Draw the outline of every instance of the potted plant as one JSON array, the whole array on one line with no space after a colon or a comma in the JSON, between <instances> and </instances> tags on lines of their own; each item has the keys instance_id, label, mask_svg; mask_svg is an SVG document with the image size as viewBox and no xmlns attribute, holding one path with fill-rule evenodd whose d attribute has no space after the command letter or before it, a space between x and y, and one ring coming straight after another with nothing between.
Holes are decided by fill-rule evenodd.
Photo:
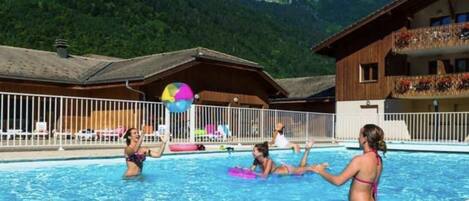
<instances>
[{"instance_id":1,"label":"potted plant","mask_svg":"<svg viewBox=\"0 0 469 201\"><path fill-rule=\"evenodd\" d=\"M459 83L458 89L465 90L469 89L469 73L467 73L463 75L462 76Z\"/></svg>"},{"instance_id":2,"label":"potted plant","mask_svg":"<svg viewBox=\"0 0 469 201\"><path fill-rule=\"evenodd\" d=\"M452 79L451 77L447 76L445 77L443 77L437 80L436 85L436 89L439 91L445 91L451 88L453 84Z\"/></svg>"},{"instance_id":3,"label":"potted plant","mask_svg":"<svg viewBox=\"0 0 469 201\"><path fill-rule=\"evenodd\" d=\"M469 25L467 22L461 29L459 34L459 38L462 40L466 40L469 39Z\"/></svg>"},{"instance_id":4,"label":"potted plant","mask_svg":"<svg viewBox=\"0 0 469 201\"><path fill-rule=\"evenodd\" d=\"M395 44L397 48L407 48L405 47L409 46L411 38L412 38L412 34L408 32L403 32L399 34L398 33L397 38Z\"/></svg>"},{"instance_id":5,"label":"potted plant","mask_svg":"<svg viewBox=\"0 0 469 201\"><path fill-rule=\"evenodd\" d=\"M407 92L411 87L411 81L406 79L403 79L398 82L397 89L396 89L398 93L403 94Z\"/></svg>"},{"instance_id":6,"label":"potted plant","mask_svg":"<svg viewBox=\"0 0 469 201\"><path fill-rule=\"evenodd\" d=\"M432 80L429 78L424 78L420 79L417 83L415 87L416 91L425 91L430 89L432 84Z\"/></svg>"}]
</instances>

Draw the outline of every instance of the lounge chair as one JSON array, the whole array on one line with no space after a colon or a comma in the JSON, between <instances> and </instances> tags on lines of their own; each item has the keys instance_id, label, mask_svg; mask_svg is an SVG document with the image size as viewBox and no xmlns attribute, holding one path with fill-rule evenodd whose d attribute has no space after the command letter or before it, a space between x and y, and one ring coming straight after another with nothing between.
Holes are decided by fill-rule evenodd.
<instances>
[{"instance_id":1,"label":"lounge chair","mask_svg":"<svg viewBox=\"0 0 469 201\"><path fill-rule=\"evenodd\" d=\"M143 135L145 141L150 140L154 140L156 135L156 130L155 132L153 126L149 125L145 125L145 127L144 125L142 131L139 132Z\"/></svg>"},{"instance_id":2,"label":"lounge chair","mask_svg":"<svg viewBox=\"0 0 469 201\"><path fill-rule=\"evenodd\" d=\"M84 129L82 130L81 130L76 133L75 134L76 137L82 140L85 140L96 139L98 135L97 134L93 129Z\"/></svg>"},{"instance_id":3,"label":"lounge chair","mask_svg":"<svg viewBox=\"0 0 469 201\"><path fill-rule=\"evenodd\" d=\"M10 139L14 138L15 135L19 135L23 132L22 131L21 129L7 129L7 131L5 132L1 132L0 135L3 139L3 136L6 136L6 139Z\"/></svg>"},{"instance_id":4,"label":"lounge chair","mask_svg":"<svg viewBox=\"0 0 469 201\"><path fill-rule=\"evenodd\" d=\"M104 129L102 130L96 130L96 135L105 140L116 140L120 137L119 133L116 132L116 129Z\"/></svg>"},{"instance_id":5,"label":"lounge chair","mask_svg":"<svg viewBox=\"0 0 469 201\"><path fill-rule=\"evenodd\" d=\"M205 141L203 140L207 137L206 136L207 133L205 129L196 129L195 131L194 129L195 141Z\"/></svg>"},{"instance_id":6,"label":"lounge chair","mask_svg":"<svg viewBox=\"0 0 469 201\"><path fill-rule=\"evenodd\" d=\"M28 132L24 132L20 129L17 129L16 134L15 132L15 136L16 136L20 137L16 139L30 139L32 135L32 134Z\"/></svg>"},{"instance_id":7,"label":"lounge chair","mask_svg":"<svg viewBox=\"0 0 469 201\"><path fill-rule=\"evenodd\" d=\"M208 140L218 140L223 137L221 133L217 131L215 125L213 124L207 124L205 128L207 137L210 139Z\"/></svg>"},{"instance_id":8,"label":"lounge chair","mask_svg":"<svg viewBox=\"0 0 469 201\"><path fill-rule=\"evenodd\" d=\"M36 122L35 126L35 130L31 133L32 135L32 137L37 137L38 140L40 136L42 136L44 140L44 138L48 137L49 133L48 129L47 128L47 122Z\"/></svg>"},{"instance_id":9,"label":"lounge chair","mask_svg":"<svg viewBox=\"0 0 469 201\"><path fill-rule=\"evenodd\" d=\"M127 130L127 128L122 126L118 126L115 130L115 134L116 133L120 136L118 137L123 137L123 136Z\"/></svg>"},{"instance_id":10,"label":"lounge chair","mask_svg":"<svg viewBox=\"0 0 469 201\"><path fill-rule=\"evenodd\" d=\"M59 138L65 139L69 139L73 138L73 137L72 133L68 130L67 130L64 132L58 132L58 131L54 129L52 132L52 136L53 135L55 139L61 139Z\"/></svg>"},{"instance_id":11,"label":"lounge chair","mask_svg":"<svg viewBox=\"0 0 469 201\"><path fill-rule=\"evenodd\" d=\"M163 124L159 124L161 125L158 125L158 127L156 131L154 131L154 136L157 138L164 136L165 136L165 135L167 131L169 132L169 130L167 126ZM168 140L172 140L172 133L169 133L169 135L170 139Z\"/></svg>"},{"instance_id":12,"label":"lounge chair","mask_svg":"<svg viewBox=\"0 0 469 201\"><path fill-rule=\"evenodd\" d=\"M232 136L232 133L230 129L229 130L229 125L227 124L219 124L217 128L217 132L220 133L223 139L223 141L225 141Z\"/></svg>"}]
</instances>

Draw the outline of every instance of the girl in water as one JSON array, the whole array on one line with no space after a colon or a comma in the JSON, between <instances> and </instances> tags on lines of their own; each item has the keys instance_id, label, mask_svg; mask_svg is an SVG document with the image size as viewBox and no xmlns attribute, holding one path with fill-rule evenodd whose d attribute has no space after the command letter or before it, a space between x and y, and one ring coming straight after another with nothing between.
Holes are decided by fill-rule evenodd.
<instances>
[{"instance_id":1,"label":"girl in water","mask_svg":"<svg viewBox=\"0 0 469 201\"><path fill-rule=\"evenodd\" d=\"M350 161L348 165L342 173L338 175L332 175L325 170L325 166L320 165L312 168L314 172L322 176L326 180L331 183L338 186L342 185L350 179L353 179L349 192L349 200L354 201L375 201L377 194L379 180L382 172L383 167L382 160L377 151L379 150L383 151L383 155L386 151L386 144L384 140L384 131L379 127L372 124L366 124L360 131L358 139L360 146L363 150L363 154L355 157Z\"/></svg>"},{"instance_id":2,"label":"girl in water","mask_svg":"<svg viewBox=\"0 0 469 201\"><path fill-rule=\"evenodd\" d=\"M126 178L133 177L140 175L143 167L143 163L145 160L146 156L157 158L161 157L165 149L166 143L168 139L167 136L161 137L162 144L160 146L158 151L154 151L147 148L141 147L143 140L143 136L138 135L138 130L135 128L131 128L126 131L124 137L127 145L125 149L125 156L127 167L127 169L124 175Z\"/></svg>"},{"instance_id":3,"label":"girl in water","mask_svg":"<svg viewBox=\"0 0 469 201\"><path fill-rule=\"evenodd\" d=\"M307 166L307 161L310 150L312 148L313 142L311 141L306 145L304 154L298 166L294 166L286 164L276 165L273 161L269 156L269 152L268 141L260 144L256 144L253 149L252 154L254 158L253 166L251 166L251 171L255 171L258 166L262 169L262 173L258 176L267 177L271 174L284 175L301 175L307 172L312 172L312 168L316 165ZM321 165L325 167L329 164L325 163Z\"/></svg>"}]
</instances>

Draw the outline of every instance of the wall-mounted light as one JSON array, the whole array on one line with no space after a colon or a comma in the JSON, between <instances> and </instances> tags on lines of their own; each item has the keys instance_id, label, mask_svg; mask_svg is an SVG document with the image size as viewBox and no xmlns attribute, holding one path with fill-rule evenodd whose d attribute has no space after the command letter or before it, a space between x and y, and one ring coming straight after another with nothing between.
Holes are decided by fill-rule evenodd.
<instances>
[{"instance_id":1,"label":"wall-mounted light","mask_svg":"<svg viewBox=\"0 0 469 201\"><path fill-rule=\"evenodd\" d=\"M239 98L238 97L234 97L233 100L236 104L239 100Z\"/></svg>"},{"instance_id":2,"label":"wall-mounted light","mask_svg":"<svg viewBox=\"0 0 469 201\"><path fill-rule=\"evenodd\" d=\"M435 107L439 105L439 103L437 99L434 99L433 102L433 106L435 106Z\"/></svg>"},{"instance_id":3,"label":"wall-mounted light","mask_svg":"<svg viewBox=\"0 0 469 201\"><path fill-rule=\"evenodd\" d=\"M200 98L201 97L197 94L195 94L194 97L195 100L199 100Z\"/></svg>"},{"instance_id":4,"label":"wall-mounted light","mask_svg":"<svg viewBox=\"0 0 469 201\"><path fill-rule=\"evenodd\" d=\"M366 104L368 106L371 104L369 99L368 101L367 99Z\"/></svg>"}]
</instances>

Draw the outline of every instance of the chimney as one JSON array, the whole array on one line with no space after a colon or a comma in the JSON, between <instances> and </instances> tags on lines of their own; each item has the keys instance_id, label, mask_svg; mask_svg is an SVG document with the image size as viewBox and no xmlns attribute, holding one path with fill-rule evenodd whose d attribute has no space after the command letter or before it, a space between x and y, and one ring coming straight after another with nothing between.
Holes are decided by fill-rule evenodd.
<instances>
[{"instance_id":1,"label":"chimney","mask_svg":"<svg viewBox=\"0 0 469 201\"><path fill-rule=\"evenodd\" d=\"M64 39L56 39L54 45L56 48L57 53L60 58L68 58L69 54L68 56L67 46L68 48L67 41Z\"/></svg>"}]
</instances>

